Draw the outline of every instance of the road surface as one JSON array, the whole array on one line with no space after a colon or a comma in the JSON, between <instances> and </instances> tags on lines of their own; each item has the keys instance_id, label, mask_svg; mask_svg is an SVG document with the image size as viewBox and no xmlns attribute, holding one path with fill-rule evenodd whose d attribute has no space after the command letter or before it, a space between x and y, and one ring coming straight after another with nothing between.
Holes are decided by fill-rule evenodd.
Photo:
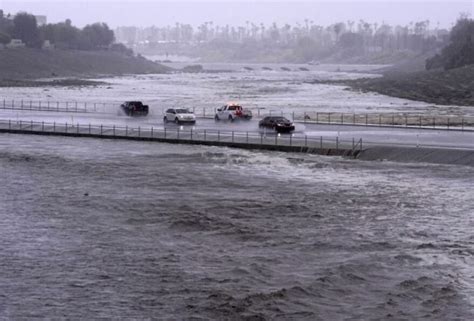
<instances>
[{"instance_id":1,"label":"road surface","mask_svg":"<svg viewBox=\"0 0 474 321\"><path fill-rule=\"evenodd\" d=\"M365 146L377 145L388 146L409 146L466 149L474 150L474 132L467 131L430 129L384 127L369 126L331 125L304 123L296 123L296 129L294 133L300 135L306 135L313 138L318 137L333 138L338 137L342 140L362 139ZM0 110L0 120L15 120L42 122L52 122L74 124L109 125L137 127L153 127L157 129L176 129L178 125L171 123L163 123L161 115L152 115L134 118L116 114L94 113L76 113L41 111L13 110ZM210 118L198 118L195 126L185 125L179 125L181 131L187 131L192 129L198 131L206 130L211 131L230 131L256 133L260 132L266 135L274 135L273 131L258 129L258 119L253 119L249 121L238 121L234 122L222 121L217 122Z\"/></svg>"}]
</instances>

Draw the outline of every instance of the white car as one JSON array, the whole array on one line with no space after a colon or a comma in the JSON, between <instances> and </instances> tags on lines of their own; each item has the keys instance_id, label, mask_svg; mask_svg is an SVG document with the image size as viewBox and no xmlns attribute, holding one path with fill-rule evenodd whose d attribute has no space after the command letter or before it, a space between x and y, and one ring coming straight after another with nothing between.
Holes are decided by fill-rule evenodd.
<instances>
[{"instance_id":1,"label":"white car","mask_svg":"<svg viewBox=\"0 0 474 321\"><path fill-rule=\"evenodd\" d=\"M241 119L250 120L252 117L252 112L249 110L245 109L241 106L237 104L231 103L232 104L227 104L218 109L217 110L215 116L215 120L228 120L233 121L237 119Z\"/></svg>"},{"instance_id":2,"label":"white car","mask_svg":"<svg viewBox=\"0 0 474 321\"><path fill-rule=\"evenodd\" d=\"M172 108L167 110L166 109L165 115L163 119L164 123L170 122L174 122L178 124L187 123L191 124L195 124L196 120L196 118L193 112L188 109L184 108L176 109Z\"/></svg>"}]
</instances>

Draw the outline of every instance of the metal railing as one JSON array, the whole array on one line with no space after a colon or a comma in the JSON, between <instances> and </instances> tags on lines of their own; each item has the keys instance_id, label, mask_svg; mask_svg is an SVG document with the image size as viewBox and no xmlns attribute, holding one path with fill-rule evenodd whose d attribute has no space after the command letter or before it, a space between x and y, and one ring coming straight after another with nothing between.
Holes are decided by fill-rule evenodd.
<instances>
[{"instance_id":1,"label":"metal railing","mask_svg":"<svg viewBox=\"0 0 474 321\"><path fill-rule=\"evenodd\" d=\"M454 115L424 115L404 113L344 113L330 112L308 111L295 111L287 112L279 110L268 110L260 108L248 108L256 118L262 118L266 116L285 116L295 122L306 123L332 125L344 125L382 127L413 128L453 130L470 131L474 131L474 117ZM194 108L192 109L197 117L213 117L216 111L216 107L210 110L205 108Z\"/></svg>"},{"instance_id":2,"label":"metal railing","mask_svg":"<svg viewBox=\"0 0 474 321\"><path fill-rule=\"evenodd\" d=\"M103 125L82 124L76 123L41 122L18 120L0 120L0 132L43 134L50 134L74 136L133 139L157 141L175 143L186 143L250 148L271 149L285 151L309 151L322 154L356 156L366 148L377 146L408 147L417 148L451 148L472 150L472 145L456 145L428 142L411 142L375 141L359 138L343 138L336 136L310 136L303 134L278 134L271 130L269 131L264 130L259 132L211 130L207 129L197 130L191 127L155 127Z\"/></svg>"},{"instance_id":3,"label":"metal railing","mask_svg":"<svg viewBox=\"0 0 474 321\"><path fill-rule=\"evenodd\" d=\"M279 134L272 131L252 132L211 130L205 129L201 130L189 129L178 127L174 128L138 127L107 125L76 124L66 123L25 121L20 120L0 120L0 131L42 134L61 134L71 136L85 136L111 138L123 138L160 141L178 143L189 143L241 147L249 147L266 149L270 148L285 151L312 151L318 153L353 156L357 155L362 149L362 139L343 140L338 137L310 136L299 134Z\"/></svg>"},{"instance_id":4,"label":"metal railing","mask_svg":"<svg viewBox=\"0 0 474 321\"><path fill-rule=\"evenodd\" d=\"M285 116L296 122L319 124L388 127L407 128L414 128L467 131L474 131L474 117L454 115L423 115L407 113L347 113L312 111L291 111L271 110L257 107L248 109L252 111L255 118L261 118L271 115L278 115ZM103 113L107 114L116 113L119 109L121 102L94 102L60 101L22 100L14 100L4 99L0 101L0 109L25 110L60 112L97 113ZM201 117L210 118L214 117L217 108L213 107L192 107L191 109L197 117ZM157 107L150 106L150 113L160 116L164 114L166 107Z\"/></svg>"},{"instance_id":5,"label":"metal railing","mask_svg":"<svg viewBox=\"0 0 474 321\"><path fill-rule=\"evenodd\" d=\"M402 113L361 113L363 114L348 113L320 112L312 111L314 112L293 113L292 117L294 121L322 124L347 125L368 126L386 127L409 128L439 129L450 130L467 130L474 131L474 117L451 115L437 115L437 116Z\"/></svg>"},{"instance_id":6,"label":"metal railing","mask_svg":"<svg viewBox=\"0 0 474 321\"><path fill-rule=\"evenodd\" d=\"M9 100L3 99L0 103L0 109L21 110L47 111L56 112L75 112L79 113L92 112L98 112L106 109L105 107L108 103L92 103L72 101L52 101L30 100Z\"/></svg>"}]
</instances>

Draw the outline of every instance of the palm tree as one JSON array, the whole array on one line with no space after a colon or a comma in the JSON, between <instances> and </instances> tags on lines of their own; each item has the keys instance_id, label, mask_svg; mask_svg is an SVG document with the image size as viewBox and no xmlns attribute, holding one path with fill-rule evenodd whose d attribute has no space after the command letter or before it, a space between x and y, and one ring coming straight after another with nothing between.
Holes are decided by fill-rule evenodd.
<instances>
[{"instance_id":1,"label":"palm tree","mask_svg":"<svg viewBox=\"0 0 474 321\"><path fill-rule=\"evenodd\" d=\"M353 21L348 20L347 23L347 25L349 26L349 30L352 34L353 30L353 26L355 22Z\"/></svg>"},{"instance_id":2,"label":"palm tree","mask_svg":"<svg viewBox=\"0 0 474 321\"><path fill-rule=\"evenodd\" d=\"M339 36L340 34L343 30L345 26L344 23L336 23L333 27L333 29L336 35L336 44L339 40Z\"/></svg>"}]
</instances>

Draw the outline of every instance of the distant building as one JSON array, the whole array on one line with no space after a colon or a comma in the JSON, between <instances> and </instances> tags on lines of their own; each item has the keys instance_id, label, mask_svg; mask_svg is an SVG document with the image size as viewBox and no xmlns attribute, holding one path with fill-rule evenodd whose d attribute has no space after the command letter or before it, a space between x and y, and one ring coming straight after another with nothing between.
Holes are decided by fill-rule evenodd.
<instances>
[{"instance_id":1,"label":"distant building","mask_svg":"<svg viewBox=\"0 0 474 321\"><path fill-rule=\"evenodd\" d=\"M7 48L21 48L25 47L25 45L21 39L12 39L11 42L6 45Z\"/></svg>"},{"instance_id":2,"label":"distant building","mask_svg":"<svg viewBox=\"0 0 474 321\"><path fill-rule=\"evenodd\" d=\"M53 49L55 48L53 44L50 44L52 43L48 40L46 40L43 42L42 49Z\"/></svg>"},{"instance_id":3,"label":"distant building","mask_svg":"<svg viewBox=\"0 0 474 321\"><path fill-rule=\"evenodd\" d=\"M44 15L35 15L35 16L37 23L38 26L42 26L47 24L47 17Z\"/></svg>"}]
</instances>

